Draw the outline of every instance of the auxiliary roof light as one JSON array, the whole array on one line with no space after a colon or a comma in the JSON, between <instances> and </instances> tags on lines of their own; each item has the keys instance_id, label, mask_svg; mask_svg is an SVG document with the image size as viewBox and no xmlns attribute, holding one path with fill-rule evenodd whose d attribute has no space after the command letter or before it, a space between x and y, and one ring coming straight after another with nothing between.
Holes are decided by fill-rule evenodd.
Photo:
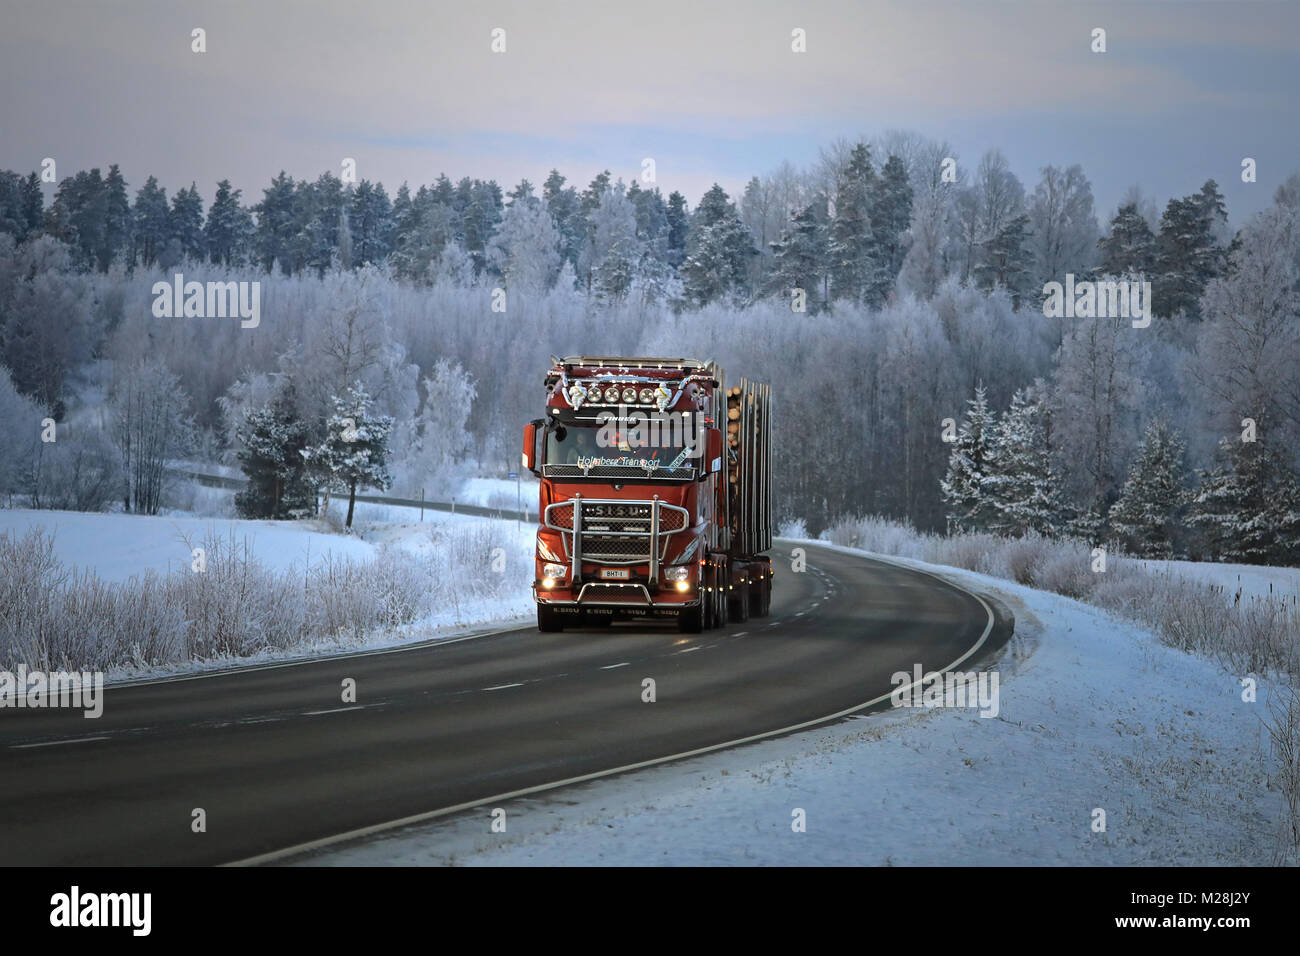
<instances>
[{"instance_id":1,"label":"auxiliary roof light","mask_svg":"<svg viewBox=\"0 0 1300 956\"><path fill-rule=\"evenodd\" d=\"M637 390L633 387L629 386L622 389L622 400L624 404L631 404L636 402L637 396Z\"/></svg>"},{"instance_id":2,"label":"auxiliary roof light","mask_svg":"<svg viewBox=\"0 0 1300 956\"><path fill-rule=\"evenodd\" d=\"M607 387L604 391L604 398L607 403L617 403L619 399L620 393L619 387L615 385Z\"/></svg>"},{"instance_id":3,"label":"auxiliary roof light","mask_svg":"<svg viewBox=\"0 0 1300 956\"><path fill-rule=\"evenodd\" d=\"M639 402L642 404L649 404L654 401L655 393L653 388L645 387L639 391Z\"/></svg>"},{"instance_id":4,"label":"auxiliary roof light","mask_svg":"<svg viewBox=\"0 0 1300 956\"><path fill-rule=\"evenodd\" d=\"M602 394L602 387L598 384L591 384L587 390L587 400L593 402L597 402L601 400Z\"/></svg>"}]
</instances>

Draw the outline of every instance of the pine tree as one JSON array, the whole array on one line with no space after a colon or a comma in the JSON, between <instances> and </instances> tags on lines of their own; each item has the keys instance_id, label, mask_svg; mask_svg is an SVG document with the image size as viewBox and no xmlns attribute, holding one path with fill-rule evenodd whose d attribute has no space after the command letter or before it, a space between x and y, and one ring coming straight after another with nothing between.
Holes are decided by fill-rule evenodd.
<instances>
[{"instance_id":1,"label":"pine tree","mask_svg":"<svg viewBox=\"0 0 1300 956\"><path fill-rule=\"evenodd\" d=\"M196 184L192 182L190 188L180 190L173 196L170 220L170 228L171 236L179 241L182 254L185 258L199 261L205 258L204 218L201 197L197 190Z\"/></svg>"},{"instance_id":2,"label":"pine tree","mask_svg":"<svg viewBox=\"0 0 1300 956\"><path fill-rule=\"evenodd\" d=\"M327 492L346 490L349 498L345 527L352 528L357 487L374 487L385 491L393 481L388 467L390 454L388 443L394 420L388 416L372 414L372 400L361 383L357 382L342 396L331 396L333 411L326 421L326 441L304 451L303 456L310 472Z\"/></svg>"},{"instance_id":3,"label":"pine tree","mask_svg":"<svg viewBox=\"0 0 1300 956\"><path fill-rule=\"evenodd\" d=\"M242 265L247 256L254 229L252 216L240 203L241 190L232 189L229 179L223 179L218 185L216 194L209 210L204 230L204 235L210 261L215 264Z\"/></svg>"},{"instance_id":4,"label":"pine tree","mask_svg":"<svg viewBox=\"0 0 1300 956\"><path fill-rule=\"evenodd\" d=\"M1216 225L1224 216L1222 199L1213 180L1205 184L1200 193L1169 201L1161 220L1153 287L1154 312L1163 317L1173 316L1181 311L1190 317L1199 319L1199 299L1209 281L1223 272L1224 250L1218 245L1214 232Z\"/></svg>"},{"instance_id":5,"label":"pine tree","mask_svg":"<svg viewBox=\"0 0 1300 956\"><path fill-rule=\"evenodd\" d=\"M974 270L977 285L986 291L1000 286L1010 291L1014 307L1018 307L1022 298L1029 290L1029 273L1028 264L1032 258L1027 247L1029 236L1029 220L1027 215L1020 214L1007 221L1000 229L981 244L981 256Z\"/></svg>"},{"instance_id":6,"label":"pine tree","mask_svg":"<svg viewBox=\"0 0 1300 956\"><path fill-rule=\"evenodd\" d=\"M303 454L309 446L309 430L299 411L296 392L291 381L285 381L267 406L249 410L238 436L244 447L237 456L248 481L247 487L236 494L235 503L239 514L244 517L281 519L316 513L316 497Z\"/></svg>"},{"instance_id":7,"label":"pine tree","mask_svg":"<svg viewBox=\"0 0 1300 956\"><path fill-rule=\"evenodd\" d=\"M1202 476L1202 481L1193 498L1189 523L1204 530L1207 545L1216 559L1256 564L1289 564L1300 560L1300 484L1295 471L1275 444L1261 436L1253 443L1224 438L1220 443L1216 467Z\"/></svg>"},{"instance_id":8,"label":"pine tree","mask_svg":"<svg viewBox=\"0 0 1300 956\"><path fill-rule=\"evenodd\" d=\"M125 183L117 164L112 164L104 181L105 207L104 242L98 256L99 271L106 271L119 253L129 256L131 250L132 228L131 210Z\"/></svg>"},{"instance_id":9,"label":"pine tree","mask_svg":"<svg viewBox=\"0 0 1300 956\"><path fill-rule=\"evenodd\" d=\"M1057 479L1051 467L1043 418L1045 410L1041 404L1030 399L1022 388L1013 395L1010 406L995 427L988 462L988 474L981 488L992 508L991 530L1001 534L1019 537L1032 530L1048 536L1057 532L1062 510L1057 491Z\"/></svg>"},{"instance_id":10,"label":"pine tree","mask_svg":"<svg viewBox=\"0 0 1300 956\"><path fill-rule=\"evenodd\" d=\"M145 183L137 192L132 212L136 262L147 268L155 264L166 247L171 235L170 222L170 209L165 190L159 186L155 177L149 176Z\"/></svg>"},{"instance_id":11,"label":"pine tree","mask_svg":"<svg viewBox=\"0 0 1300 956\"><path fill-rule=\"evenodd\" d=\"M293 266L291 246L296 232L295 222L296 188L294 180L282 170L265 191L263 199L255 208L258 220L256 244L259 258L263 268L269 271L277 261L283 275L293 274Z\"/></svg>"},{"instance_id":12,"label":"pine tree","mask_svg":"<svg viewBox=\"0 0 1300 956\"><path fill-rule=\"evenodd\" d=\"M1133 274L1150 275L1154 273L1156 254L1156 240L1146 220L1139 211L1135 202L1120 206L1110 225L1110 234L1097 241L1101 259L1099 267L1102 274L1117 276Z\"/></svg>"},{"instance_id":13,"label":"pine tree","mask_svg":"<svg viewBox=\"0 0 1300 956\"><path fill-rule=\"evenodd\" d=\"M372 263L383 263L392 250L394 234L393 209L383 185L363 179L352 193L348 213L348 220L352 235L353 251L353 265L359 267Z\"/></svg>"},{"instance_id":14,"label":"pine tree","mask_svg":"<svg viewBox=\"0 0 1300 956\"><path fill-rule=\"evenodd\" d=\"M957 439L950 453L947 472L940 485L942 497L948 509L947 518L950 532L987 530L994 516L991 505L985 494L985 484L990 474L991 445L996 429L996 420L987 403L986 391L982 382L976 388L974 397L967 402L967 413L958 430Z\"/></svg>"},{"instance_id":15,"label":"pine tree","mask_svg":"<svg viewBox=\"0 0 1300 956\"><path fill-rule=\"evenodd\" d=\"M1161 420L1149 425L1119 498L1108 515L1112 529L1124 538L1126 546L1134 553L1147 558L1171 558L1174 553L1178 519L1187 498L1183 484L1185 448L1182 439Z\"/></svg>"}]
</instances>

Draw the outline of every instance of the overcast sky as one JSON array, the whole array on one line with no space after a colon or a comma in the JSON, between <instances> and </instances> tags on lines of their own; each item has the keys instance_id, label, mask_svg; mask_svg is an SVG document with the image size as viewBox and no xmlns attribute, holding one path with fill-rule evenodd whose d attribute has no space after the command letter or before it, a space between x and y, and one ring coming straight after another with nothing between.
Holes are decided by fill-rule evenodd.
<instances>
[{"instance_id":1,"label":"overcast sky","mask_svg":"<svg viewBox=\"0 0 1300 956\"><path fill-rule=\"evenodd\" d=\"M1130 184L1138 183L1161 204L1215 177L1226 195L1234 224L1268 203L1277 184L1300 166L1300 4L1263 2L883 2L559 2L343 2L87 2L0 0L0 167L26 172L54 156L60 178L85 168L119 163L132 192L152 173L171 191L194 180L208 200L220 178L230 178L251 204L278 170L312 178L355 157L358 175L395 187L430 182L440 173L495 179L507 189L524 176L538 185L553 166L581 188L603 167L629 182L653 156L661 189L684 191L692 207L715 179L732 194L785 159L808 165L827 141L905 127L952 143L961 164L973 166L986 148L1000 147L1029 190L1044 164L1082 163L1104 219ZM1240 182L1241 159L1258 160L1258 183ZM1108 52L1090 52L1092 28L1106 28ZM207 53L191 53L191 29L206 29ZM791 52L791 30L806 30L807 53ZM492 29L506 30L506 53L491 52Z\"/></svg>"}]
</instances>

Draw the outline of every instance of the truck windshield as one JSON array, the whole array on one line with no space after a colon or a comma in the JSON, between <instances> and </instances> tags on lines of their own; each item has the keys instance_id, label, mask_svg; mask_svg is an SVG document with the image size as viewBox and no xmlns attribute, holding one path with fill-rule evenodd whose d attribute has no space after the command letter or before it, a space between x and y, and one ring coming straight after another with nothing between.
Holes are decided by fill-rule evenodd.
<instances>
[{"instance_id":1,"label":"truck windshield","mask_svg":"<svg viewBox=\"0 0 1300 956\"><path fill-rule=\"evenodd\" d=\"M596 427L576 426L560 426L547 432L544 463L547 474L559 477L625 477L632 471L643 473L651 477L683 479L693 477L702 447L683 444L634 445L629 443L627 433L615 431L610 442L610 431Z\"/></svg>"}]
</instances>

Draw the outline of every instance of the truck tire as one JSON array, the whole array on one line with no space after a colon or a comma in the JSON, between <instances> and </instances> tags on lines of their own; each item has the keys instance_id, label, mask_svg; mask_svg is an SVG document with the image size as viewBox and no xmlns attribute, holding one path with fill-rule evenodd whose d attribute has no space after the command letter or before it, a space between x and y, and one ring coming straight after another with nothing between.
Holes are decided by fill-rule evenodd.
<instances>
[{"instance_id":1,"label":"truck tire","mask_svg":"<svg viewBox=\"0 0 1300 956\"><path fill-rule=\"evenodd\" d=\"M761 617L765 616L763 609L763 599L764 591L763 582L750 582L748 599L749 603L748 612L751 617Z\"/></svg>"},{"instance_id":2,"label":"truck tire","mask_svg":"<svg viewBox=\"0 0 1300 956\"><path fill-rule=\"evenodd\" d=\"M679 631L685 633L699 633L703 630L704 614L703 600L694 607L684 609L679 612L678 619Z\"/></svg>"},{"instance_id":3,"label":"truck tire","mask_svg":"<svg viewBox=\"0 0 1300 956\"><path fill-rule=\"evenodd\" d=\"M537 609L537 627L540 632L561 632L564 628L563 618L553 608L538 604Z\"/></svg>"},{"instance_id":4,"label":"truck tire","mask_svg":"<svg viewBox=\"0 0 1300 956\"><path fill-rule=\"evenodd\" d=\"M729 617L732 622L743 623L749 619L749 584L742 584L737 587L739 593L728 599L729 611Z\"/></svg>"}]
</instances>

